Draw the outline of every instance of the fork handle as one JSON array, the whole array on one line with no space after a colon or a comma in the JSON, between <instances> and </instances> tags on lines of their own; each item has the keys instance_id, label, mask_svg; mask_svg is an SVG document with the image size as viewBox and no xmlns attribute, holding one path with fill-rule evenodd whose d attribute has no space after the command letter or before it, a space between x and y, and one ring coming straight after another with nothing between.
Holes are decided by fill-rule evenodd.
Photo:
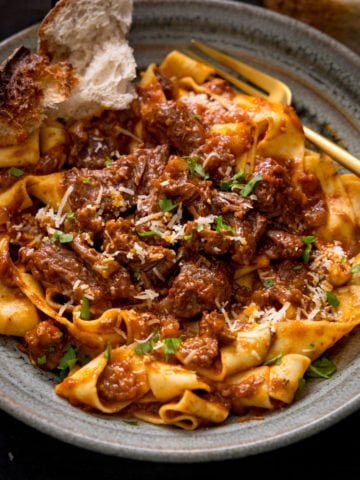
<instances>
[{"instance_id":1,"label":"fork handle","mask_svg":"<svg viewBox=\"0 0 360 480\"><path fill-rule=\"evenodd\" d=\"M360 175L360 160L355 157L348 152L314 131L304 125L304 130L306 138L325 153L344 167L357 175Z\"/></svg>"}]
</instances>

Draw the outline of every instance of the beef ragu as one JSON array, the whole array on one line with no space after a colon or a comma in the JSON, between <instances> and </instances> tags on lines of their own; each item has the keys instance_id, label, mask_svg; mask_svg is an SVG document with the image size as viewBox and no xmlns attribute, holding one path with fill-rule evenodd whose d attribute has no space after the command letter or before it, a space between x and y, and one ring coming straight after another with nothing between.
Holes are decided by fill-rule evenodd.
<instances>
[{"instance_id":1,"label":"beef ragu","mask_svg":"<svg viewBox=\"0 0 360 480\"><path fill-rule=\"evenodd\" d=\"M352 298L346 286L356 274L358 243L356 218L343 217L349 236L334 226L329 197L317 168L318 154L305 149L301 124L291 108L240 95L210 71L202 82L190 73L207 68L187 58L191 68L179 75L178 65L185 61L182 55L175 51L158 67L151 65L137 86L137 97L126 112L104 111L101 115L67 124L57 123L65 137L66 163L60 164L53 151L41 157L35 167L26 167L16 180L24 184L32 200L27 208L1 207L7 222L2 225L10 246L2 264L9 272L9 286L16 285L29 300L35 287L43 291L43 299L34 301L40 320L22 335L21 348L39 368L62 373L56 392L76 404L111 413L119 411L149 421L175 425L189 429L224 421L229 413L265 412L291 403L308 366L359 322L338 307L343 297ZM86 396L81 391L85 368L96 371L92 394ZM55 204L37 193L47 181L59 193ZM201 403L202 414L191 411L189 396ZM1 177L4 191L10 186L5 170ZM179 372L187 377L182 387L176 377ZM164 380L176 383L171 388L163 385ZM208 413L211 404L218 413ZM338 195L347 196L345 186Z\"/></svg>"}]
</instances>

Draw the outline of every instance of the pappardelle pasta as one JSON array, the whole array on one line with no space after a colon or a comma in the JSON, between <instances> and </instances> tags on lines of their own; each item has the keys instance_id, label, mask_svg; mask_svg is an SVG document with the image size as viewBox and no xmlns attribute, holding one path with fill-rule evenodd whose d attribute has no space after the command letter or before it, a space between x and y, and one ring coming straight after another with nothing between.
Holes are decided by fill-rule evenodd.
<instances>
[{"instance_id":1,"label":"pappardelle pasta","mask_svg":"<svg viewBox=\"0 0 360 480\"><path fill-rule=\"evenodd\" d=\"M103 111L100 115L67 124L59 120L47 120L20 145L0 148L0 216L1 232L0 334L20 337L20 348L36 367L59 374L56 393L78 407L110 414L117 413L156 424L172 425L188 430L224 422L231 415L260 414L290 405L316 361L329 362L322 355L360 323L360 278L359 231L360 219L360 180L352 174L338 174L330 158L306 148L301 121L291 107L240 94L210 68L174 50L158 65L152 64L142 74L137 86L137 97L125 111Z\"/></svg>"}]
</instances>

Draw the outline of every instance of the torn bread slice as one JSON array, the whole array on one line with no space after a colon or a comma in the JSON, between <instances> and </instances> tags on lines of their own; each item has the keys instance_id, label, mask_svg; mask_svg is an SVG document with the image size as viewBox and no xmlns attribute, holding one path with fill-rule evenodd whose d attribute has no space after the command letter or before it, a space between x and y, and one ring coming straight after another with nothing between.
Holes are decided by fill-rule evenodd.
<instances>
[{"instance_id":1,"label":"torn bread slice","mask_svg":"<svg viewBox=\"0 0 360 480\"><path fill-rule=\"evenodd\" d=\"M72 89L77 82L71 65L64 63L50 65L48 59L31 52L26 47L19 47L0 67L0 147L18 145L25 141L41 124L44 118L44 112L46 108L53 108L58 103L64 102L70 95Z\"/></svg>"},{"instance_id":2,"label":"torn bread slice","mask_svg":"<svg viewBox=\"0 0 360 480\"><path fill-rule=\"evenodd\" d=\"M131 25L133 4L132 0L60 0L45 18L41 24L38 33L38 53L47 57L54 63L64 61L72 64L79 79L79 84L67 101L57 107L55 114L60 117L67 119L78 119L93 115L104 109L114 109L118 110L126 108L135 97L135 93L131 82L136 76L136 65L132 50L127 41L127 34Z\"/></svg>"}]
</instances>

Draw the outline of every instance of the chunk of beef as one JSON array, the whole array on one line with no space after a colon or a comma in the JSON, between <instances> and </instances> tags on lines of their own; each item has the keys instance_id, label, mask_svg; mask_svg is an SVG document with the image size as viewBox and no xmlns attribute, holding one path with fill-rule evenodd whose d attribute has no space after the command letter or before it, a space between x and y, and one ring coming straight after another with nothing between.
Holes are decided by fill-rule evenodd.
<instances>
[{"instance_id":1,"label":"chunk of beef","mask_svg":"<svg viewBox=\"0 0 360 480\"><path fill-rule=\"evenodd\" d=\"M176 255L174 251L157 245L150 245L140 239L136 233L132 229L131 223L125 219L119 218L117 221L111 220L106 224L104 240L104 247L106 252L114 256L121 263L128 266L134 271L142 270L148 272L156 267L162 276L167 276L175 264L175 259Z\"/></svg>"},{"instance_id":2,"label":"chunk of beef","mask_svg":"<svg viewBox=\"0 0 360 480\"><path fill-rule=\"evenodd\" d=\"M56 245L50 242L44 242L36 249L24 247L20 249L19 254L21 260L34 276L45 288L52 287L65 296L73 296L76 303L81 303L83 296L87 293L92 300L91 305L93 309L101 312L105 309L110 307L110 303L107 283L98 275L94 272L88 269L80 258L72 251L62 246Z\"/></svg>"},{"instance_id":3,"label":"chunk of beef","mask_svg":"<svg viewBox=\"0 0 360 480\"><path fill-rule=\"evenodd\" d=\"M21 349L27 352L33 362L45 370L54 370L58 365L60 360L63 355L66 342L62 331L50 320L43 320L35 328L26 332Z\"/></svg>"},{"instance_id":4,"label":"chunk of beef","mask_svg":"<svg viewBox=\"0 0 360 480\"><path fill-rule=\"evenodd\" d=\"M183 155L189 155L197 148L204 144L205 134L203 126L194 117L192 113L185 104L179 101L169 101L158 104L153 104L144 116L144 121L145 127L158 142L162 144L168 144L172 146Z\"/></svg>"},{"instance_id":5,"label":"chunk of beef","mask_svg":"<svg viewBox=\"0 0 360 480\"><path fill-rule=\"evenodd\" d=\"M88 245L84 234L76 235L72 243L72 247L79 256L86 264L90 268L103 278L109 284L109 290L108 294L110 299L131 298L137 293L131 279L130 274L126 268L118 263L114 258L104 255Z\"/></svg>"},{"instance_id":6,"label":"chunk of beef","mask_svg":"<svg viewBox=\"0 0 360 480\"><path fill-rule=\"evenodd\" d=\"M167 299L167 305L170 311L181 318L190 318L195 317L205 310L213 310L230 300L232 289L230 278L226 265L220 261L209 261L202 256L196 259L184 260L180 265L180 271L177 277L172 282Z\"/></svg>"},{"instance_id":7,"label":"chunk of beef","mask_svg":"<svg viewBox=\"0 0 360 480\"><path fill-rule=\"evenodd\" d=\"M300 257L303 253L305 245L300 236L279 230L271 229L266 232L266 237L265 244L262 249L262 252L270 258L273 259L287 259L296 258Z\"/></svg>"},{"instance_id":8,"label":"chunk of beef","mask_svg":"<svg viewBox=\"0 0 360 480\"><path fill-rule=\"evenodd\" d=\"M67 130L70 137L71 152L69 158L69 164L79 168L100 169L105 166L105 159L109 157L114 153L127 153L129 143L132 139L131 136L134 124L134 117L132 111L130 110L117 111L105 110L101 115L77 121Z\"/></svg>"},{"instance_id":9,"label":"chunk of beef","mask_svg":"<svg viewBox=\"0 0 360 480\"><path fill-rule=\"evenodd\" d=\"M204 336L214 338L216 338L221 346L230 344L234 341L236 337L235 333L230 330L226 323L223 313L214 311L210 312L205 312L202 317L200 321L200 330L199 332L200 336Z\"/></svg>"},{"instance_id":10,"label":"chunk of beef","mask_svg":"<svg viewBox=\"0 0 360 480\"><path fill-rule=\"evenodd\" d=\"M180 345L176 353L176 358L182 362L187 368L210 368L218 357L219 351L218 342L215 338L202 336L203 337L194 337L185 339Z\"/></svg>"},{"instance_id":11,"label":"chunk of beef","mask_svg":"<svg viewBox=\"0 0 360 480\"><path fill-rule=\"evenodd\" d=\"M234 243L232 260L241 264L250 264L256 252L258 242L266 230L267 220L265 216L255 212L250 214L242 221L237 223L236 230L238 232L237 236L241 238Z\"/></svg>"}]
</instances>

